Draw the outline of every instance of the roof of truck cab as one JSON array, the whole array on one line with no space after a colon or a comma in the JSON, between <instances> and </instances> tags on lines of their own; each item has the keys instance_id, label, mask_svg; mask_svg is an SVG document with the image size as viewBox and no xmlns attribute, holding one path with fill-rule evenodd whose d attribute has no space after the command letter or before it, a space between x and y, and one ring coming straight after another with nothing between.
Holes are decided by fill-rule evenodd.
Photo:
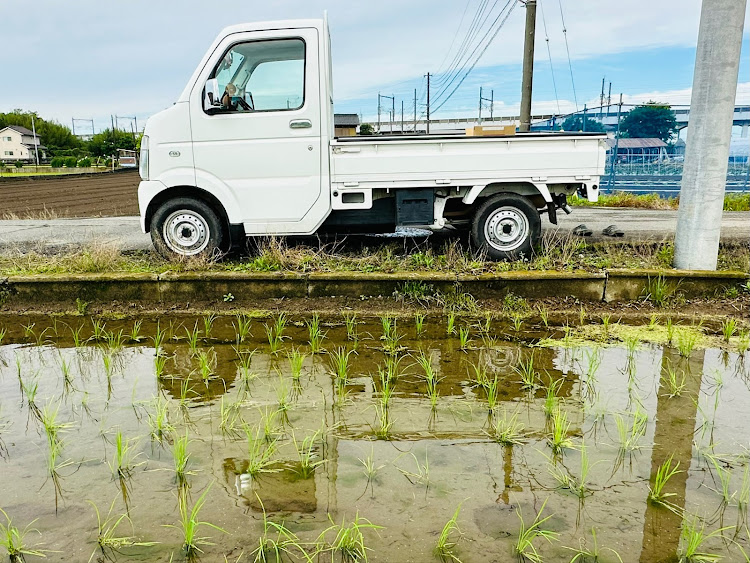
<instances>
[{"instance_id":1,"label":"roof of truck cab","mask_svg":"<svg viewBox=\"0 0 750 563\"><path fill-rule=\"evenodd\" d=\"M324 24L324 19L293 19L291 20L276 20L260 22L251 22L229 26L225 28L221 31L220 36L224 36L232 34L253 31L262 31L280 29L313 28L322 28Z\"/></svg>"}]
</instances>

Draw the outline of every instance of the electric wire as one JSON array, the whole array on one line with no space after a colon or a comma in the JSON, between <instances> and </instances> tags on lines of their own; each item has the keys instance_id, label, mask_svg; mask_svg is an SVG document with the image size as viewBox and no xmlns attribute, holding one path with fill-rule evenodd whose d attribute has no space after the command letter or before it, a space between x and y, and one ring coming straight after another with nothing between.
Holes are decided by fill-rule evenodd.
<instances>
[{"instance_id":1,"label":"electric wire","mask_svg":"<svg viewBox=\"0 0 750 563\"><path fill-rule=\"evenodd\" d=\"M576 112L579 111L573 71L568 41L567 33L567 29L565 23L563 9L562 4L562 0L558 0L560 10L561 18L562 23L566 49L570 72L571 80L573 91L574 100L576 108Z\"/></svg>"},{"instance_id":2,"label":"electric wire","mask_svg":"<svg viewBox=\"0 0 750 563\"><path fill-rule=\"evenodd\" d=\"M450 46L443 59L437 69L442 69L442 68L453 48L460 32L462 26L469 7L471 4L472 0L467 0L464 10ZM442 70L437 70L439 74Z\"/></svg>"},{"instance_id":3,"label":"electric wire","mask_svg":"<svg viewBox=\"0 0 750 563\"><path fill-rule=\"evenodd\" d=\"M550 41L546 24L546 19L544 13L543 3L542 0L538 1L542 17L543 27L545 35L546 46L547 48L552 80L553 88L555 96L557 109L557 113L560 114L561 112L559 98L557 89L555 76L553 64L551 54Z\"/></svg>"},{"instance_id":4,"label":"electric wire","mask_svg":"<svg viewBox=\"0 0 750 563\"><path fill-rule=\"evenodd\" d=\"M474 68L491 44L510 16L513 12L517 4L516 0L510 0L499 14L485 35L469 57L471 58L484 41L484 47L473 60L472 64L468 68L452 91L432 110L432 113L437 112L454 94ZM450 84L436 97L436 100L446 92ZM489 40L485 41L494 26L496 27ZM502 18L504 11L506 15ZM496 25L499 20L499 25Z\"/></svg>"}]
</instances>

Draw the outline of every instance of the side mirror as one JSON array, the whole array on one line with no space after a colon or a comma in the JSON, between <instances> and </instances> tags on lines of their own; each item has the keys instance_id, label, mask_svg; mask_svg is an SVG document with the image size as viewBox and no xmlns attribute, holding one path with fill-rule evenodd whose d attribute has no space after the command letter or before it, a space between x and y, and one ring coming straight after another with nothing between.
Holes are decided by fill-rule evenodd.
<instances>
[{"instance_id":1,"label":"side mirror","mask_svg":"<svg viewBox=\"0 0 750 563\"><path fill-rule=\"evenodd\" d=\"M204 89L204 94L203 101L205 111L218 107L221 103L219 91L218 79L213 78L206 81Z\"/></svg>"}]
</instances>

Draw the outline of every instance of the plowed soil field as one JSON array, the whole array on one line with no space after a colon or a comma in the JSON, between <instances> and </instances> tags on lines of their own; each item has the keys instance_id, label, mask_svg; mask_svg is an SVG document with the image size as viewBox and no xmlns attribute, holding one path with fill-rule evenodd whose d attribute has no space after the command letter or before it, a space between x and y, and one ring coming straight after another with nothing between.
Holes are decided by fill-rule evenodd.
<instances>
[{"instance_id":1,"label":"plowed soil field","mask_svg":"<svg viewBox=\"0 0 750 563\"><path fill-rule=\"evenodd\" d=\"M126 216L138 215L137 189L140 179L136 169L109 173L40 177L8 178L0 178L0 218L48 218Z\"/></svg>"}]
</instances>

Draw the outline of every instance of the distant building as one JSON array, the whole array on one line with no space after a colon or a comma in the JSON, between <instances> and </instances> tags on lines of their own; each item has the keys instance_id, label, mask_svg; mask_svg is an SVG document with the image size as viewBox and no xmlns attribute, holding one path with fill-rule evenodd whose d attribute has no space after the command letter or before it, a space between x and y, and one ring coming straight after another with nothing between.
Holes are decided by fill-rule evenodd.
<instances>
[{"instance_id":1,"label":"distant building","mask_svg":"<svg viewBox=\"0 0 750 563\"><path fill-rule=\"evenodd\" d=\"M0 131L0 161L9 162L23 161L22 162L32 163L36 161L36 149L38 149L40 162L46 160L46 152L47 148L41 144L40 137L36 135L30 130L23 127L14 125L6 127Z\"/></svg>"},{"instance_id":2,"label":"distant building","mask_svg":"<svg viewBox=\"0 0 750 563\"><path fill-rule=\"evenodd\" d=\"M607 139L608 148L611 153L617 145L617 150L618 156L623 157L641 156L655 158L667 158L667 149L668 145L660 139L656 138L620 138L618 142L616 139Z\"/></svg>"},{"instance_id":3,"label":"distant building","mask_svg":"<svg viewBox=\"0 0 750 563\"><path fill-rule=\"evenodd\" d=\"M360 124L359 116L356 114L334 114L334 137L341 137L356 136L358 127Z\"/></svg>"}]
</instances>

